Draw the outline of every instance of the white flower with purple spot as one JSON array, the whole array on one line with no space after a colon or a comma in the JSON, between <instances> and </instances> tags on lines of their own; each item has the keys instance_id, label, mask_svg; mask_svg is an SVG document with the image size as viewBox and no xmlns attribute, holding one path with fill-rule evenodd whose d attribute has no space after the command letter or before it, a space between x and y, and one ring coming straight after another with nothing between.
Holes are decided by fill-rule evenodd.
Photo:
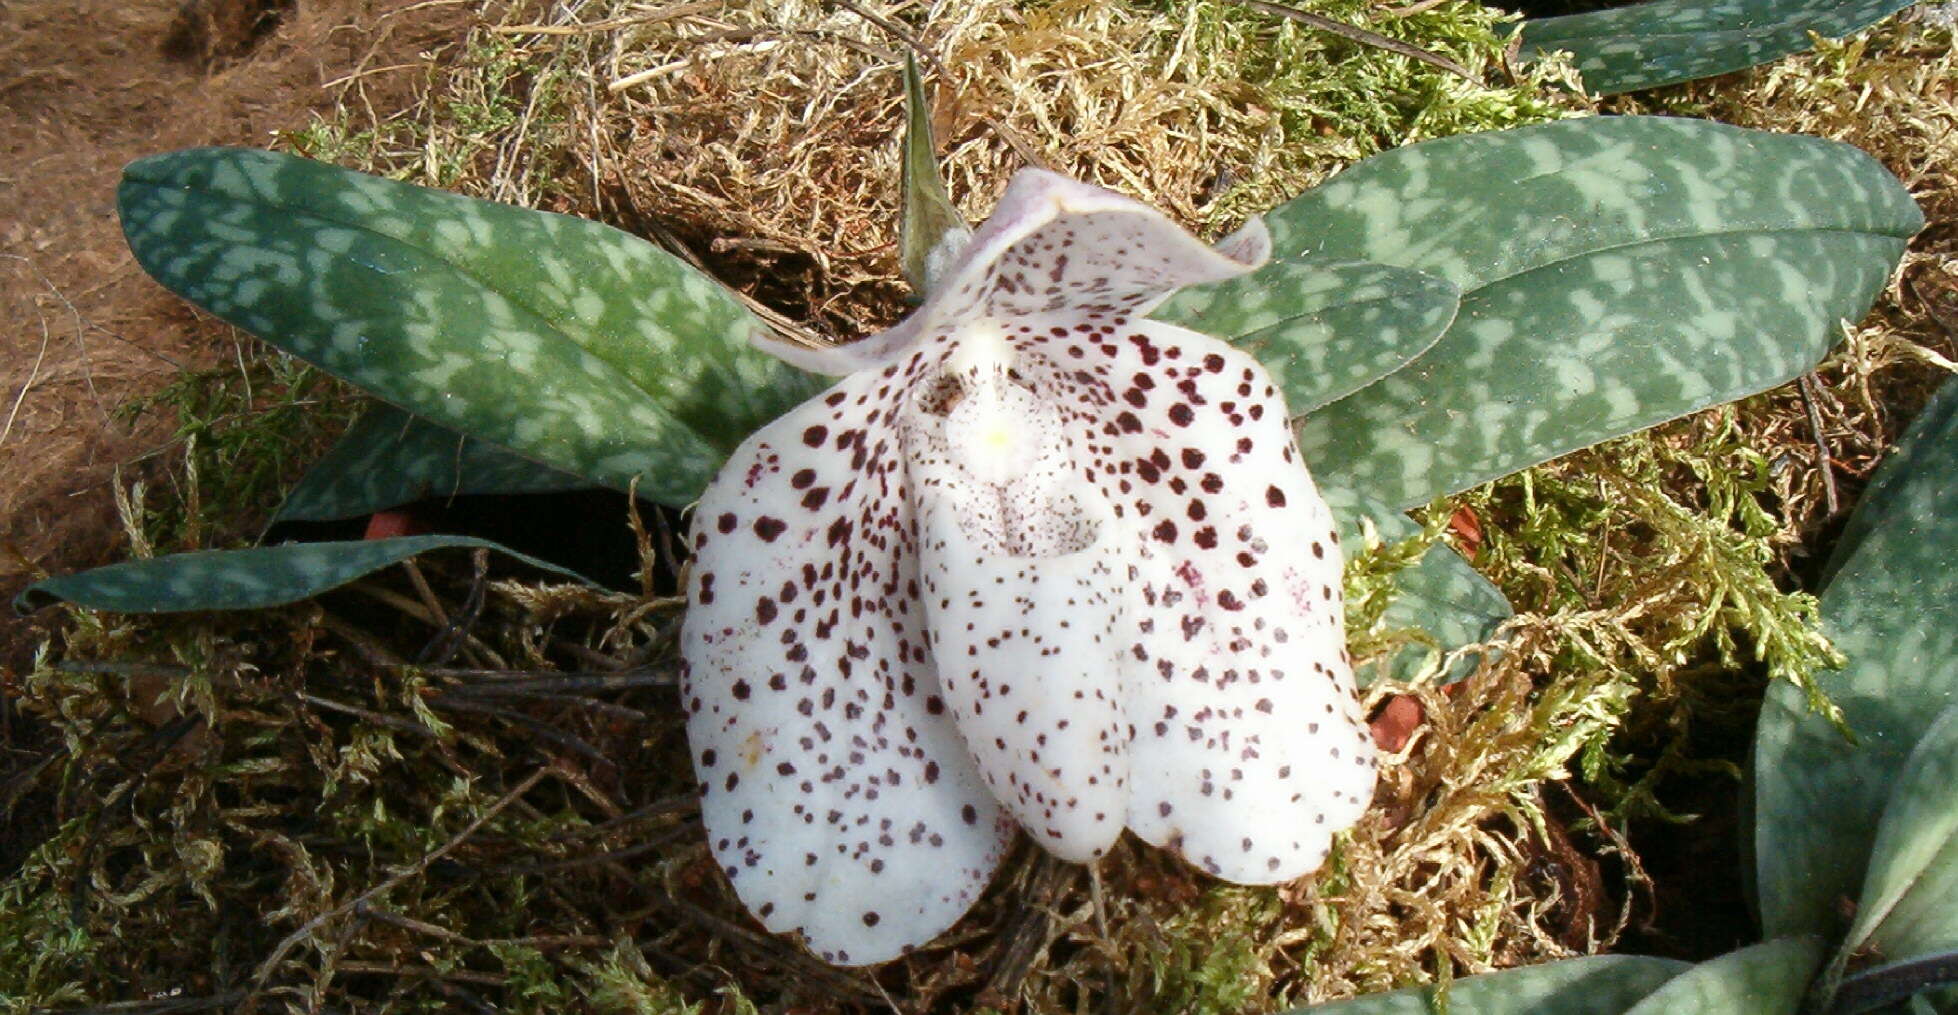
<instances>
[{"instance_id":1,"label":"white flower with purple spot","mask_svg":"<svg viewBox=\"0 0 1958 1015\"><path fill-rule=\"evenodd\" d=\"M1240 276L1268 257L1269 241L1258 221L1211 249L1140 203L1042 171L1024 170L918 312L885 333L833 350L780 349L790 363L843 378L832 388L747 439L704 494L694 514L684 696L710 846L741 899L769 930L798 933L826 961L859 966L901 955L947 929L978 897L1018 827L1056 856L1078 862L1103 856L1125 828L1226 881L1280 883L1313 871L1370 799L1376 765L1344 650L1339 556L1330 515L1296 452L1281 396L1253 358L1216 339L1142 316L1177 288Z\"/></svg>"}]
</instances>

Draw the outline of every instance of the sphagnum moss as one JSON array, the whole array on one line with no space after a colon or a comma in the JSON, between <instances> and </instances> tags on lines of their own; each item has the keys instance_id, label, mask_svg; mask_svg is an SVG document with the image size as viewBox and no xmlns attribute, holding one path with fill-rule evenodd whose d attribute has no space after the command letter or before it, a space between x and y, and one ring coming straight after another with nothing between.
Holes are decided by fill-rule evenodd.
<instances>
[{"instance_id":1,"label":"sphagnum moss","mask_svg":"<svg viewBox=\"0 0 1958 1015\"><path fill-rule=\"evenodd\" d=\"M1313 879L1275 891L1218 887L1162 855L1126 843L1091 879L1023 854L946 945L868 978L829 970L748 926L705 856L671 689L673 603L476 578L466 559L424 561L420 584L393 573L316 603L255 615L136 620L81 613L22 684L21 707L57 733L55 751L14 767L3 800L52 811L51 833L0 881L0 1010L174 996L230 1007L259 988L261 1009L389 1003L397 1010L753 1011L750 1000L865 1010L980 1002L1028 1011L1074 1010L1106 995L1136 1006L1229 1012L1349 994L1607 947L1619 914L1565 911L1574 885L1530 877L1549 784L1579 772L1624 815L1666 808L1662 790L1614 733L1660 713L1721 707L1724 692L1705 678L1750 665L1802 680L1829 658L1793 576L1829 515L1802 400L1782 391L1493 484L1431 509L1433 540L1464 510L1480 524L1474 556L1521 610L1453 692L1418 683L1374 690L1418 698L1428 718L1389 768L1377 808ZM488 6L467 43L445 53L419 109L346 112L288 137L301 151L467 192L590 215L639 231L668 228L724 276L817 330L852 335L895 315L896 56L909 43L849 11L811 4L749 4L681 14L608 2ZM1367 153L1427 137L1509 126L1583 110L1541 76L1491 90L1215 1L1165 6L991 3L875 5L951 67L932 84L953 188L976 218L1014 166L1030 158L1123 189L1203 229L1220 230ZM1844 137L1884 157L1943 220L1958 201L1933 157L1951 102L1921 74L1951 53L1936 29L1898 25L1860 43L1682 92L1693 111ZM1952 353L1926 308L1950 239L1934 229L1907 262L1904 285L1821 371L1817 394L1844 499L1902 422L1929 369L1915 349ZM1459 1L1400 18L1349 2L1316 7L1485 69L1501 63L1496 15ZM244 531L251 509L213 487L214 461L133 527L171 545L201 502L205 531ZM1369 623L1418 541L1363 554L1349 574L1357 648L1384 645ZM454 658L411 663L426 646L452 644L441 620L480 594L484 609ZM211 397L193 417L226 421L245 404ZM1831 112L1846 87L1860 96L1854 117ZM616 683L596 692L574 680L601 672Z\"/></svg>"}]
</instances>

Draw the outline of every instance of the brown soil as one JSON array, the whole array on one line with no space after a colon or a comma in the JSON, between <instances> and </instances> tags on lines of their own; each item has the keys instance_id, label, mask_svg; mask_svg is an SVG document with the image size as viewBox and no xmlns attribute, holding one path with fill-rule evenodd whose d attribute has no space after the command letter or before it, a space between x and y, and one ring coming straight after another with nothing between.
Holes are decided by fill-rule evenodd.
<instances>
[{"instance_id":1,"label":"brown soil","mask_svg":"<svg viewBox=\"0 0 1958 1015\"><path fill-rule=\"evenodd\" d=\"M297 128L355 88L376 108L402 108L425 78L426 53L456 38L462 16L454 4L415 4L400 0L136 0L76 0L70 3L0 4L0 322L0 523L0 604L38 575L106 563L123 541L112 494L118 468L128 483L169 443L172 421L151 415L133 421L118 416L117 408L161 388L183 367L209 365L242 339L228 327L194 312L141 273L121 239L113 201L122 165L145 154L198 145L267 145L276 130ZM39 636L32 623L0 623L0 672L19 665Z\"/></svg>"}]
</instances>

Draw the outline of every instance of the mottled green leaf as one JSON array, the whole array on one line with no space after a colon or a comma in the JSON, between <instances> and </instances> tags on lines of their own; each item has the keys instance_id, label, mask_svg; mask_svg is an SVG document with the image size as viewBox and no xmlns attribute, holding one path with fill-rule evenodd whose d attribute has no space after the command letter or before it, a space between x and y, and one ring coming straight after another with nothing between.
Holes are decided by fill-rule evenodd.
<instances>
[{"instance_id":1,"label":"mottled green leaf","mask_svg":"<svg viewBox=\"0 0 1958 1015\"><path fill-rule=\"evenodd\" d=\"M1300 416L1389 375L1431 347L1455 317L1461 294L1451 282L1417 271L1380 264L1296 256L1275 259L1255 272L1232 280L1182 289L1151 316L1234 342L1256 355L1278 381L1290 412Z\"/></svg>"},{"instance_id":2,"label":"mottled green leaf","mask_svg":"<svg viewBox=\"0 0 1958 1015\"><path fill-rule=\"evenodd\" d=\"M1566 960L1453 980L1446 987L1424 986L1298 1009L1293 1013L1310 1012L1328 1015L1496 1015L1620 1015L1635 1002L1691 968L1687 963L1666 959L1635 956L1601 955Z\"/></svg>"},{"instance_id":3,"label":"mottled green leaf","mask_svg":"<svg viewBox=\"0 0 1958 1015\"><path fill-rule=\"evenodd\" d=\"M1822 943L1818 937L1781 938L1743 948L1701 963L1669 981L1627 1011L1624 1015L1794 1015L1822 959Z\"/></svg>"},{"instance_id":4,"label":"mottled green leaf","mask_svg":"<svg viewBox=\"0 0 1958 1015\"><path fill-rule=\"evenodd\" d=\"M1762 923L1769 935L1841 931L1840 900L1854 898L1863 878L1882 808L1910 753L1940 712L1958 702L1958 566L1958 432L1958 382L1947 382L1879 473L1856 513L1877 512L1881 525L1849 524L1861 534L1821 592L1823 627L1848 660L1846 668L1821 683L1857 740L1851 744L1826 718L1810 711L1805 695L1791 683L1775 682L1766 693L1755 745L1756 868Z\"/></svg>"},{"instance_id":5,"label":"mottled green leaf","mask_svg":"<svg viewBox=\"0 0 1958 1015\"><path fill-rule=\"evenodd\" d=\"M1815 138L1750 131L1702 121L1606 116L1431 141L1371 157L1267 216L1279 256L1307 254L1401 265L1446 278L1464 292L1460 312L1442 339L1405 369L1307 416L1300 441L1315 474L1407 508L1593 443L1780 383L1809 367L1835 338L1839 318L1860 318L1923 218L1902 187L1877 162L1853 148Z\"/></svg>"},{"instance_id":6,"label":"mottled green leaf","mask_svg":"<svg viewBox=\"0 0 1958 1015\"><path fill-rule=\"evenodd\" d=\"M1750 67L1812 48L1811 34L1832 38L1846 37L1909 5L1911 0L1660 0L1630 6L1526 21L1520 31L1525 59L1559 51L1570 51L1588 89L1599 94L1613 94L1708 77Z\"/></svg>"},{"instance_id":7,"label":"mottled green leaf","mask_svg":"<svg viewBox=\"0 0 1958 1015\"><path fill-rule=\"evenodd\" d=\"M1854 924L1842 947L1838 962L1859 951L1898 960L1958 949L1958 704L1945 708L1913 749L1895 782L1878 825Z\"/></svg>"},{"instance_id":8,"label":"mottled green leaf","mask_svg":"<svg viewBox=\"0 0 1958 1015\"><path fill-rule=\"evenodd\" d=\"M381 402L364 413L334 447L297 483L275 515L274 522L332 520L359 516L424 499L480 494L511 494L551 492L591 487L592 481L537 464L503 448L456 433Z\"/></svg>"},{"instance_id":9,"label":"mottled green leaf","mask_svg":"<svg viewBox=\"0 0 1958 1015\"><path fill-rule=\"evenodd\" d=\"M1429 547L1419 560L1394 576L1397 595L1381 616L1381 624L1390 631L1423 631L1424 640L1410 644L1384 659L1358 667L1356 677L1363 687L1383 678L1405 680L1417 674L1441 654L1469 644L1487 640L1501 623L1513 616L1513 608L1504 595L1450 547L1440 544ZM1361 545L1360 518L1368 519L1382 541L1395 542L1419 535L1422 528L1402 512L1385 507L1351 491L1331 486L1320 489L1339 522L1341 543L1350 548ZM1466 674L1466 667L1444 674L1444 679L1455 679Z\"/></svg>"},{"instance_id":10,"label":"mottled green leaf","mask_svg":"<svg viewBox=\"0 0 1958 1015\"><path fill-rule=\"evenodd\" d=\"M237 550L201 551L122 563L37 582L15 599L16 610L28 610L62 600L87 608L116 612L151 613L262 608L295 602L332 589L429 550L448 548L483 548L497 551L539 569L590 585L589 580L569 570L479 538L446 535L421 535L369 541L297 543Z\"/></svg>"},{"instance_id":11,"label":"mottled green leaf","mask_svg":"<svg viewBox=\"0 0 1958 1015\"><path fill-rule=\"evenodd\" d=\"M590 221L464 198L274 153L236 149L196 149L147 158L128 166L118 197L126 236L141 265L163 284L219 316L421 417L620 489L638 475L642 495L674 505L690 501L727 452L755 428L817 390L815 383L750 346L753 318L721 287L644 241Z\"/></svg>"}]
</instances>

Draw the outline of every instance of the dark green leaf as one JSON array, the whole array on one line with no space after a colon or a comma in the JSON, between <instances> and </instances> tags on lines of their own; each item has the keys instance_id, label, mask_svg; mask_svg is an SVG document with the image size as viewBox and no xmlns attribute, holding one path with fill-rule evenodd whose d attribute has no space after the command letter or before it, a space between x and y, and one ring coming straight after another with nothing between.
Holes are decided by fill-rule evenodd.
<instances>
[{"instance_id":1,"label":"dark green leaf","mask_svg":"<svg viewBox=\"0 0 1958 1015\"><path fill-rule=\"evenodd\" d=\"M1315 474L1405 508L1593 443L1780 383L1808 368L1835 339L1839 318L1861 318L1922 218L1906 192L1878 163L1853 148L1820 139L1751 131L1706 122L1649 117L1581 119L1422 143L1366 160L1267 216L1278 252L1366 260L1411 267L1447 279L1463 291L1461 311L1441 341L1407 367L1308 416L1300 441Z\"/></svg>"},{"instance_id":2,"label":"dark green leaf","mask_svg":"<svg viewBox=\"0 0 1958 1015\"><path fill-rule=\"evenodd\" d=\"M1825 567L1820 584L1825 588L1845 563L1854 558L1867 537L1894 524L1913 525L1912 514L1937 509L1924 499L1926 491L1923 470L1944 467L1937 447L1958 431L1958 393L1940 391L1911 422L1910 432L1865 489L1843 529Z\"/></svg>"},{"instance_id":3,"label":"dark green leaf","mask_svg":"<svg viewBox=\"0 0 1958 1015\"><path fill-rule=\"evenodd\" d=\"M277 512L273 522L332 520L359 516L427 498L443 498L461 495L539 493L591 487L592 481L537 464L487 442L463 436L381 402L362 415L334 447L295 486Z\"/></svg>"},{"instance_id":4,"label":"dark green leaf","mask_svg":"<svg viewBox=\"0 0 1958 1015\"><path fill-rule=\"evenodd\" d=\"M1958 697L1958 558L1958 384L1947 382L1879 473L1856 513L1873 512L1882 524L1849 523L1860 535L1821 593L1823 627L1849 661L1842 672L1822 682L1858 742L1851 744L1826 718L1811 711L1802 691L1781 681L1768 688L1754 750L1757 878L1763 927L1772 935L1842 930L1838 899L1856 897L1884 804L1910 753L1939 713Z\"/></svg>"},{"instance_id":5,"label":"dark green leaf","mask_svg":"<svg viewBox=\"0 0 1958 1015\"><path fill-rule=\"evenodd\" d=\"M1794 1015L1821 961L1822 943L1818 937L1781 938L1733 951L1697 965L1669 981L1628 1010L1624 1015Z\"/></svg>"},{"instance_id":6,"label":"dark green leaf","mask_svg":"<svg viewBox=\"0 0 1958 1015\"><path fill-rule=\"evenodd\" d=\"M691 501L724 457L747 433L814 392L817 384L750 346L753 319L719 286L642 240L590 221L459 197L266 151L201 148L143 159L127 167L119 198L125 233L142 267L165 285L211 312L425 419L619 489L638 475L643 496L675 505Z\"/></svg>"},{"instance_id":7,"label":"dark green leaf","mask_svg":"<svg viewBox=\"0 0 1958 1015\"><path fill-rule=\"evenodd\" d=\"M62 600L90 609L137 613L255 609L291 603L325 592L428 550L457 547L491 549L553 574L589 584L589 580L562 567L516 552L491 541L463 536L424 535L366 541L298 543L238 550L202 551L122 563L34 583L15 600L16 609L24 611Z\"/></svg>"},{"instance_id":8,"label":"dark green leaf","mask_svg":"<svg viewBox=\"0 0 1958 1015\"><path fill-rule=\"evenodd\" d=\"M1607 955L1565 960L1454 980L1444 988L1436 986L1418 987L1294 1010L1332 1015L1508 1015L1620 1015L1635 1002L1691 968L1687 963L1661 958Z\"/></svg>"},{"instance_id":9,"label":"dark green leaf","mask_svg":"<svg viewBox=\"0 0 1958 1015\"><path fill-rule=\"evenodd\" d=\"M1300 416L1389 375L1431 347L1455 317L1460 295L1453 283L1421 272L1373 263L1295 256L1274 259L1259 270L1234 280L1182 289L1151 316L1237 343L1258 357L1278 381L1290 413Z\"/></svg>"},{"instance_id":10,"label":"dark green leaf","mask_svg":"<svg viewBox=\"0 0 1958 1015\"><path fill-rule=\"evenodd\" d=\"M1827 1009L1832 1015L1853 1015L1880 1011L1911 1015L1947 1015L1958 1010L1958 950L1886 963L1862 969L1842 980Z\"/></svg>"},{"instance_id":11,"label":"dark green leaf","mask_svg":"<svg viewBox=\"0 0 1958 1015\"><path fill-rule=\"evenodd\" d=\"M1958 704L1945 708L1909 755L1892 789L1878 826L1854 923L1835 960L1839 970L1853 954L1877 954L1896 961L1958 950Z\"/></svg>"},{"instance_id":12,"label":"dark green leaf","mask_svg":"<svg viewBox=\"0 0 1958 1015\"><path fill-rule=\"evenodd\" d=\"M1526 21L1521 29L1522 53L1527 58L1564 50L1571 53L1588 89L1599 94L1613 94L1697 79L1747 68L1812 48L1811 33L1832 39L1850 35L1909 5L1911 0L1659 0L1625 7Z\"/></svg>"}]
</instances>

